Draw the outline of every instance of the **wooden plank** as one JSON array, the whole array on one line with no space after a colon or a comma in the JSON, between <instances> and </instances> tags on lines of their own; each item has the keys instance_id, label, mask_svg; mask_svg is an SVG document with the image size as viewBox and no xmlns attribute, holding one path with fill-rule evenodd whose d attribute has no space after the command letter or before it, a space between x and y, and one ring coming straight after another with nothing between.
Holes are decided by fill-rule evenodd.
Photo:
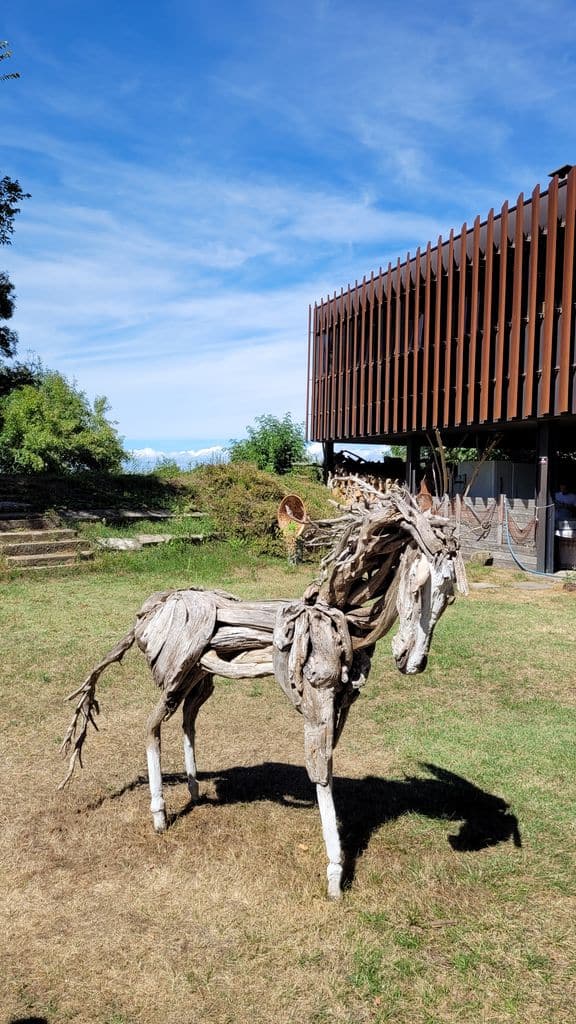
<instances>
[{"instance_id":1,"label":"wooden plank","mask_svg":"<svg viewBox=\"0 0 576 1024\"><path fill-rule=\"evenodd\" d=\"M428 426L429 388L429 378L430 341L431 327L430 323L431 285L431 243L428 241L426 252L426 265L424 287L424 309L423 332L422 373L421 400L421 419L420 426L422 430L426 430Z\"/></svg>"},{"instance_id":2,"label":"wooden plank","mask_svg":"<svg viewBox=\"0 0 576 1024\"><path fill-rule=\"evenodd\" d=\"M389 433L391 425L391 414L392 410L391 401L392 357L392 322L391 318L392 314L392 266L389 261L387 272L386 283L386 332L385 355L385 378L384 401L384 434Z\"/></svg>"},{"instance_id":3,"label":"wooden plank","mask_svg":"<svg viewBox=\"0 0 576 1024\"><path fill-rule=\"evenodd\" d=\"M409 341L410 313L411 273L410 253L408 251L406 261L404 297L403 298L404 319L403 358L403 371L401 417L403 431L407 432L409 419L408 415L409 411L409 374L410 364Z\"/></svg>"},{"instance_id":4,"label":"wooden plank","mask_svg":"<svg viewBox=\"0 0 576 1024\"><path fill-rule=\"evenodd\" d=\"M343 290L342 288L338 300L338 329L337 340L336 383L335 408L334 415L334 438L338 437L340 429L340 416L343 397L343 352L344 330L344 313Z\"/></svg>"},{"instance_id":5,"label":"wooden plank","mask_svg":"<svg viewBox=\"0 0 576 1024\"><path fill-rule=\"evenodd\" d=\"M351 414L351 432L352 436L358 436L358 397L360 377L360 293L357 280L353 293L354 325L353 359L352 362L352 391Z\"/></svg>"},{"instance_id":6,"label":"wooden plank","mask_svg":"<svg viewBox=\"0 0 576 1024\"><path fill-rule=\"evenodd\" d=\"M330 388L331 392L330 409L330 439L334 440L336 433L336 406L338 399L338 354L340 334L340 309L339 302L334 291L334 297L332 301L334 324L332 330L332 380Z\"/></svg>"},{"instance_id":7,"label":"wooden plank","mask_svg":"<svg viewBox=\"0 0 576 1024\"><path fill-rule=\"evenodd\" d=\"M491 208L488 215L486 229L485 280L482 339L481 367L480 416L480 422L486 422L489 418L489 401L491 393L490 372L492 333L493 271L494 243L494 210Z\"/></svg>"},{"instance_id":8,"label":"wooden plank","mask_svg":"<svg viewBox=\"0 0 576 1024\"><path fill-rule=\"evenodd\" d=\"M480 257L480 219L478 215L474 222L473 235L472 270L470 297L471 305L469 351L467 409L466 418L469 425L475 421L478 391L478 383L476 379L476 367L479 301L478 291L479 283Z\"/></svg>"},{"instance_id":9,"label":"wooden plank","mask_svg":"<svg viewBox=\"0 0 576 1024\"><path fill-rule=\"evenodd\" d=\"M557 414L570 411L571 357L573 305L574 242L575 238L576 206L576 166L568 174L566 205L566 217L564 243L563 281L562 290L562 321L560 337L558 404L554 411Z\"/></svg>"},{"instance_id":10,"label":"wooden plank","mask_svg":"<svg viewBox=\"0 0 576 1024\"><path fill-rule=\"evenodd\" d=\"M394 433L398 433L400 420L399 397L400 362L401 340L400 334L401 330L401 265L400 258L398 258L396 271L395 310L394 355L394 371L393 375L394 385L393 410L393 427Z\"/></svg>"},{"instance_id":11,"label":"wooden plank","mask_svg":"<svg viewBox=\"0 0 576 1024\"><path fill-rule=\"evenodd\" d=\"M312 340L311 336L312 310L311 304L309 304L308 315L308 334L307 357L306 397L306 440L311 440L311 419L310 396L310 383L311 361L311 354Z\"/></svg>"},{"instance_id":12,"label":"wooden plank","mask_svg":"<svg viewBox=\"0 0 576 1024\"><path fill-rule=\"evenodd\" d=\"M524 214L524 198L521 192L517 201L515 217L514 248L513 288L508 377L509 381L508 388L507 417L511 419L517 418L520 375L520 341L522 301L523 260L524 234L523 230Z\"/></svg>"},{"instance_id":13,"label":"wooden plank","mask_svg":"<svg viewBox=\"0 0 576 1024\"><path fill-rule=\"evenodd\" d=\"M540 187L538 184L532 192L530 250L526 343L525 357L523 414L524 418L530 418L535 414L534 403L535 390L534 386L535 364L535 337L537 317L537 295L538 273L540 198Z\"/></svg>"},{"instance_id":14,"label":"wooden plank","mask_svg":"<svg viewBox=\"0 0 576 1024\"><path fill-rule=\"evenodd\" d=\"M364 436L365 430L366 404L366 308L366 278L364 274L361 290L359 290L359 319L360 349L358 365L358 376L359 380L358 397L358 405L356 421L356 436Z\"/></svg>"},{"instance_id":15,"label":"wooden plank","mask_svg":"<svg viewBox=\"0 0 576 1024\"><path fill-rule=\"evenodd\" d=\"M445 351L444 384L443 423L445 427L450 425L451 370L452 335L453 313L454 239L454 232L452 228L449 235L448 256L447 304L446 319L446 344Z\"/></svg>"},{"instance_id":16,"label":"wooden plank","mask_svg":"<svg viewBox=\"0 0 576 1024\"><path fill-rule=\"evenodd\" d=\"M314 420L314 438L319 439L319 362L319 358L320 346L319 342L320 332L320 313L321 301L319 307L316 303L315 310L315 318L313 343L314 347L313 362L313 398Z\"/></svg>"},{"instance_id":17,"label":"wooden plank","mask_svg":"<svg viewBox=\"0 0 576 1024\"><path fill-rule=\"evenodd\" d=\"M377 294L378 312L376 347L376 413L375 426L376 436L382 432L383 415L382 417L382 392L384 329L384 281L382 268L380 268L376 290Z\"/></svg>"},{"instance_id":18,"label":"wooden plank","mask_svg":"<svg viewBox=\"0 0 576 1024\"><path fill-rule=\"evenodd\" d=\"M556 262L557 223L558 207L558 178L554 176L549 187L548 196L546 254L544 316L542 335L540 393L539 391L538 416L549 414L551 406L551 391L554 323L555 317L555 284Z\"/></svg>"},{"instance_id":19,"label":"wooden plank","mask_svg":"<svg viewBox=\"0 0 576 1024\"><path fill-rule=\"evenodd\" d=\"M458 301L458 313L456 347L456 371L454 417L454 425L460 425L462 421L463 393L464 382L463 378L465 335L466 303L467 248L467 226L466 221L462 226L460 242L460 255Z\"/></svg>"},{"instance_id":20,"label":"wooden plank","mask_svg":"<svg viewBox=\"0 0 576 1024\"><path fill-rule=\"evenodd\" d=\"M375 294L374 273L372 270L370 279L368 297L369 319L368 328L367 351L367 365L368 369L367 386L367 409L366 432L367 436L373 436L374 412L373 406L374 394L374 330L375 313L374 298Z\"/></svg>"},{"instance_id":21,"label":"wooden plank","mask_svg":"<svg viewBox=\"0 0 576 1024\"><path fill-rule=\"evenodd\" d=\"M352 351L351 353L352 341L352 306L350 285L348 284L345 303L346 317L346 337L345 360L345 390L344 421L343 430L340 436L349 436L350 427L351 379Z\"/></svg>"},{"instance_id":22,"label":"wooden plank","mask_svg":"<svg viewBox=\"0 0 576 1024\"><path fill-rule=\"evenodd\" d=\"M502 404L504 373L504 350L507 339L506 304L507 294L508 246L508 203L506 200L502 207L500 218L500 255L498 305L498 319L496 337L494 392L493 421L500 420L504 415Z\"/></svg>"},{"instance_id":23,"label":"wooden plank","mask_svg":"<svg viewBox=\"0 0 576 1024\"><path fill-rule=\"evenodd\" d=\"M331 376L331 362L333 339L333 314L332 303L328 295L326 307L326 321L324 347L324 353L323 376L324 384L323 407L323 439L329 438L329 423Z\"/></svg>"},{"instance_id":24,"label":"wooden plank","mask_svg":"<svg viewBox=\"0 0 576 1024\"><path fill-rule=\"evenodd\" d=\"M441 234L438 239L436 254L435 310L434 348L433 391L433 418L432 425L434 429L440 427L440 378L442 331L441 316L442 294L442 251L443 243Z\"/></svg>"},{"instance_id":25,"label":"wooden plank","mask_svg":"<svg viewBox=\"0 0 576 1024\"><path fill-rule=\"evenodd\" d=\"M416 252L415 263L415 278L413 312L413 341L412 364L412 415L411 424L412 430L416 430L418 425L419 374L419 333L420 299L421 257L420 247L418 247Z\"/></svg>"}]
</instances>

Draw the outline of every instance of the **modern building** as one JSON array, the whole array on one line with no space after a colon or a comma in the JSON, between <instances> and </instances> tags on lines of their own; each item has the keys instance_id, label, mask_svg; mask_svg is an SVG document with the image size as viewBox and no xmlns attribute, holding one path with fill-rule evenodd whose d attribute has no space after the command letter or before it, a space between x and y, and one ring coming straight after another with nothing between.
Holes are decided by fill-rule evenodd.
<instances>
[{"instance_id":1,"label":"modern building","mask_svg":"<svg viewBox=\"0 0 576 1024\"><path fill-rule=\"evenodd\" d=\"M553 492L566 472L570 455L576 451L575 253L576 249L576 167L566 166L553 173L547 191L537 185L528 199L521 193L513 206L506 201L501 208L425 246L315 304L310 311L307 417L309 439L323 442L327 464L331 464L334 444L402 444L407 446L407 480L414 489L419 474L419 451L440 436L444 445L486 448L498 432L506 449L532 464L537 567L550 572L554 564L554 527Z\"/></svg>"}]
</instances>

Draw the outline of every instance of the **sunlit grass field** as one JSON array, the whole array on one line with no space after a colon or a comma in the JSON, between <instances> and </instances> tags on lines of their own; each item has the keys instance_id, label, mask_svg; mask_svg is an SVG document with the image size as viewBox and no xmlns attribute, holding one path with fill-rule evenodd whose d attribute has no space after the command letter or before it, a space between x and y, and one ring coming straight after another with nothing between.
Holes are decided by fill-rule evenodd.
<instances>
[{"instance_id":1,"label":"sunlit grass field","mask_svg":"<svg viewBox=\"0 0 576 1024\"><path fill-rule=\"evenodd\" d=\"M349 888L339 905L325 900L325 855L313 791L303 767L302 723L273 680L218 681L215 695L201 712L197 729L202 801L191 810L182 770L179 721L164 727L163 761L171 828L161 837L152 832L145 769L144 724L157 695L142 655L133 652L102 679L100 731L88 737L84 766L63 794L55 789L65 770L57 751L72 710L63 699L128 627L141 602L154 590L190 585L217 585L246 597L300 596L314 569L257 558L241 545L210 544L197 548L179 545L139 561L110 555L101 569L76 576L11 580L1 584L2 678L0 892L0 1019L139 1024L268 1022L439 1024L567 1024L574 1019L576 944L576 801L575 594L561 590L520 592L502 572L499 588L458 599L439 623L428 668L418 677L402 677L393 668L388 637L382 641L365 691L353 709L335 758L335 795L349 868Z\"/></svg>"}]
</instances>

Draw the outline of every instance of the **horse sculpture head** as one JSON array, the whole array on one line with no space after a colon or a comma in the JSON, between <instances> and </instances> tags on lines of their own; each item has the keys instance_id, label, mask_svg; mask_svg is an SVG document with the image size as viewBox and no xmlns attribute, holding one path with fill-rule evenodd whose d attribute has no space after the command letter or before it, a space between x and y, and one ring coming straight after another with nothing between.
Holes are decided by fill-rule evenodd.
<instances>
[{"instance_id":1,"label":"horse sculpture head","mask_svg":"<svg viewBox=\"0 0 576 1024\"><path fill-rule=\"evenodd\" d=\"M404 674L415 674L425 670L435 626L446 608L454 599L456 586L462 590L466 590L458 562L460 554L447 545L434 555L410 545L401 556L397 600L397 608L399 619L399 628L392 641L392 649L397 668Z\"/></svg>"},{"instance_id":2,"label":"horse sculpture head","mask_svg":"<svg viewBox=\"0 0 576 1024\"><path fill-rule=\"evenodd\" d=\"M412 675L424 670L435 626L448 604L453 600L456 587L465 594L467 589L465 572L457 540L449 521L436 515L430 510L423 512L414 497L403 487L391 486L383 494L363 483L369 501L351 506L347 516L343 517L337 542L322 563L323 573L320 584L323 598L327 604L343 611L353 632L355 649L368 647L386 634L399 616L399 628L391 646L398 670Z\"/></svg>"}]
</instances>

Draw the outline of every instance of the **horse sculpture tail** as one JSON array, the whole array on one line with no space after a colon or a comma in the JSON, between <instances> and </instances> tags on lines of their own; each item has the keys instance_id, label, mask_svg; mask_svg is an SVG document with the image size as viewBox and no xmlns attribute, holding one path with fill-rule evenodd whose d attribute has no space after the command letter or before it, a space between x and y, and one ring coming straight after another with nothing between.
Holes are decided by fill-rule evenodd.
<instances>
[{"instance_id":1,"label":"horse sculpture tail","mask_svg":"<svg viewBox=\"0 0 576 1024\"><path fill-rule=\"evenodd\" d=\"M135 640L135 626L115 646L92 671L82 685L66 699L71 700L80 697L60 750L66 756L73 746L66 776L57 788L62 789L70 779L77 761L82 768L82 747L86 739L89 723L98 731L94 715L99 714L99 704L95 695L96 685L101 675L107 667L116 662L120 662L125 654L132 646Z\"/></svg>"}]
</instances>

